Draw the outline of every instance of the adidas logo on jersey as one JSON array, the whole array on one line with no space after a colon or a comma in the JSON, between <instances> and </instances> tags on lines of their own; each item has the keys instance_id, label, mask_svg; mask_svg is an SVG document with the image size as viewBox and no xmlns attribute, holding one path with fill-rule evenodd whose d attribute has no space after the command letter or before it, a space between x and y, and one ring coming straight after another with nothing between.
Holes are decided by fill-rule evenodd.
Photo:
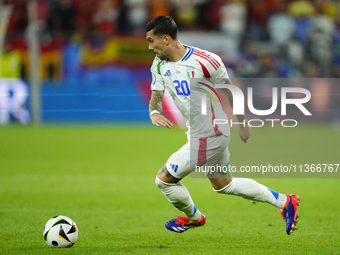
<instances>
[{"instance_id":1,"label":"adidas logo on jersey","mask_svg":"<svg viewBox=\"0 0 340 255\"><path fill-rule=\"evenodd\" d=\"M176 173L178 169L178 165L172 164L170 164L171 167L174 171Z\"/></svg>"},{"instance_id":2,"label":"adidas logo on jersey","mask_svg":"<svg viewBox=\"0 0 340 255\"><path fill-rule=\"evenodd\" d=\"M167 70L167 71L164 76L167 76L172 77L172 75L170 71L171 70Z\"/></svg>"}]
</instances>

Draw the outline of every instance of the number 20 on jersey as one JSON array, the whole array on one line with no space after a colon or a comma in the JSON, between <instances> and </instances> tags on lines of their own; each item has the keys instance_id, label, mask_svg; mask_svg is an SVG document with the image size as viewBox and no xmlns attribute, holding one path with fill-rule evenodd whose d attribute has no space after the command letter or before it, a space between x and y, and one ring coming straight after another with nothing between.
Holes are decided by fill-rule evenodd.
<instances>
[{"instance_id":1,"label":"number 20 on jersey","mask_svg":"<svg viewBox=\"0 0 340 255\"><path fill-rule=\"evenodd\" d=\"M188 96L190 95L190 91L188 82L185 80L180 81L178 80L174 80L173 82L175 85L177 95L181 95Z\"/></svg>"}]
</instances>

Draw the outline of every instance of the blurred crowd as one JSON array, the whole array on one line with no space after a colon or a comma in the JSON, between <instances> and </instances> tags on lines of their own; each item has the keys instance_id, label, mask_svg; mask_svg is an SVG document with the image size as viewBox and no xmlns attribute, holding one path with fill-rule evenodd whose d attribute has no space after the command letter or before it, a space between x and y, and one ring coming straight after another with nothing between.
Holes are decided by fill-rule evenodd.
<instances>
[{"instance_id":1,"label":"blurred crowd","mask_svg":"<svg viewBox=\"0 0 340 255\"><path fill-rule=\"evenodd\" d=\"M175 19L181 32L190 31L216 31L232 41L238 53L236 58L222 57L227 66L234 71L234 75L240 77L340 77L340 0L172 0L37 0L38 8L39 29L42 40L61 37L67 40L77 39L86 39L99 37L103 38L115 35L143 35L145 25L147 21L160 15L169 15ZM9 37L23 34L27 29L28 23L27 0L2 0L2 4L14 5L8 28Z\"/></svg>"}]
</instances>

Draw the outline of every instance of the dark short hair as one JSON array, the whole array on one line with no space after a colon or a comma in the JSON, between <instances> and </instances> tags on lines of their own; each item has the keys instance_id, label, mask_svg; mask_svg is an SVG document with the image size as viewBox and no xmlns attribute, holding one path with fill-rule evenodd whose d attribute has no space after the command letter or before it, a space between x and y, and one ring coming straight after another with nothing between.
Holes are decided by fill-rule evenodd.
<instances>
[{"instance_id":1,"label":"dark short hair","mask_svg":"<svg viewBox=\"0 0 340 255\"><path fill-rule=\"evenodd\" d=\"M145 30L148 32L152 30L155 35L168 35L173 39L177 39L177 35L178 31L177 26L174 20L168 16L158 16L147 23Z\"/></svg>"}]
</instances>

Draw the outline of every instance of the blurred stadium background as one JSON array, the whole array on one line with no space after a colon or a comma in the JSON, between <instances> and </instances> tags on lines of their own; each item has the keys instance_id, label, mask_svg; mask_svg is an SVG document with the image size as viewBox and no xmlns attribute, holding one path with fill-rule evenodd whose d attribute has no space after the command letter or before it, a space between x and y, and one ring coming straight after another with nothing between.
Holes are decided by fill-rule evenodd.
<instances>
[{"instance_id":1,"label":"blurred stadium background","mask_svg":"<svg viewBox=\"0 0 340 255\"><path fill-rule=\"evenodd\" d=\"M136 122L140 123L149 121L148 114L149 86L151 78L149 70L154 54L148 51L144 31L144 27L147 21L159 15L170 15L178 22L181 42L209 50L220 55L233 78L309 78L318 77L319 79L306 85L313 95L309 107L317 113L313 117L313 121L336 122L340 115L338 105L339 91L336 79L340 77L340 0L334 0L185 0L0 0L1 15L0 43L1 47L0 120L1 125L18 122L25 124L32 122L38 123L61 122ZM181 120L173 110L173 105L166 99L164 112L174 121L181 125ZM258 90L258 106L267 101L269 92L263 88ZM279 86L291 86L283 83Z\"/></svg>"},{"instance_id":2,"label":"blurred stadium background","mask_svg":"<svg viewBox=\"0 0 340 255\"><path fill-rule=\"evenodd\" d=\"M237 130L233 130L230 146L233 166L244 165L339 164L340 118L340 0L133 0L0 0L0 240L1 254L48 254L41 232L47 220L57 214L67 215L75 220L81 232L79 241L72 250L53 251L57 254L175 254L246 254L339 254L339 189L339 168L336 174L292 176L288 178L263 178L257 175L259 182L280 192L299 194L302 198L300 230L287 240L283 221L275 209L269 210L269 205L255 206L248 201L234 197L223 199L211 190L211 185L205 179L183 180L200 209L210 218L204 229L180 236L170 235L164 228L164 222L177 213L154 185L154 176L170 154L184 144L186 136L181 128L168 129L152 127L148 115L151 76L149 71L154 55L148 48L144 28L147 21L159 15L171 15L179 25L181 42L209 50L221 56L234 83L246 93L246 87L254 87L254 108L269 109L272 104L272 87L305 87L311 92L313 98L304 106L314 115L305 117L296 106L288 106L286 118L299 120L299 127L282 129L277 121L272 129L269 122L262 128L254 128L250 142L245 145L238 140ZM164 113L178 125L183 124L170 99L165 97ZM282 119L279 108L270 116L255 116L247 112L249 119ZM23 126L28 124L41 125L37 127Z\"/></svg>"}]
</instances>

